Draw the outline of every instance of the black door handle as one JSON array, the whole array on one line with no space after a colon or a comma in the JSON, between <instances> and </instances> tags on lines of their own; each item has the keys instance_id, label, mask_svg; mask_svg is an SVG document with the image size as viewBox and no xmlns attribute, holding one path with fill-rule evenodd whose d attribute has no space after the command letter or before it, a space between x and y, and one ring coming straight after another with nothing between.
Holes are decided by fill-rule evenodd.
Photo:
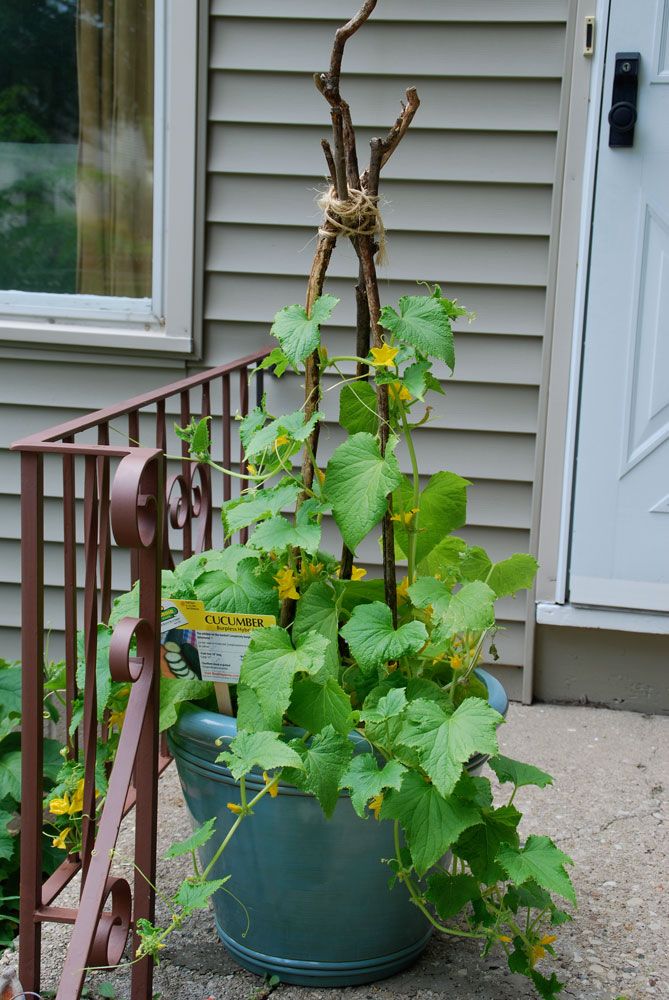
<instances>
[{"instance_id":1,"label":"black door handle","mask_svg":"<svg viewBox=\"0 0 669 1000\"><path fill-rule=\"evenodd\" d=\"M608 115L608 121L610 126L609 143L610 148L631 147L634 141L634 130L637 119L637 99L640 57L639 52L617 52L615 58L615 64L612 99L612 105Z\"/></svg>"}]
</instances>

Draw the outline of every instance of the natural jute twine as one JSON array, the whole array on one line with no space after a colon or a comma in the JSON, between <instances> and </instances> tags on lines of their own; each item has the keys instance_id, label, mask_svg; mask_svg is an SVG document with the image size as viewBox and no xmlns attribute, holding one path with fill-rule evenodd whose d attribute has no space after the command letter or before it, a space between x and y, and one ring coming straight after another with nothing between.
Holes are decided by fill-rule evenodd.
<instances>
[{"instance_id":1,"label":"natural jute twine","mask_svg":"<svg viewBox=\"0 0 669 1000\"><path fill-rule=\"evenodd\" d=\"M334 239L339 235L351 238L362 237L374 237L378 244L377 263L381 266L387 262L385 229L380 210L378 196L370 195L359 189L349 188L348 198L344 200L337 199L335 188L331 187L322 193L317 202L330 228L319 228L319 236Z\"/></svg>"}]
</instances>

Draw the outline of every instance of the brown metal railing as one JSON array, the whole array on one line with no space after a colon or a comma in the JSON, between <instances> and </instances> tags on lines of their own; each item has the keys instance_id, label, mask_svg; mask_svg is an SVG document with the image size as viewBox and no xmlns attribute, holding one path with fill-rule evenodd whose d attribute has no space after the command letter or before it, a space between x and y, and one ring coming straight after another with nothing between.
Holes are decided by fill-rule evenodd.
<instances>
[{"instance_id":1,"label":"brown metal railing","mask_svg":"<svg viewBox=\"0 0 669 1000\"><path fill-rule=\"evenodd\" d=\"M169 420L185 425L192 417L212 416L212 455L232 469L234 413L248 413L250 373L270 348L16 442L12 447L21 454L22 617L23 704L22 743L20 978L24 990L40 992L41 924L48 921L73 924L56 1000L78 1000L88 966L119 963L130 931L139 918L153 919L156 857L157 782L169 760L158 740L160 569L173 567L177 547L184 559L214 543L212 481L209 467L191 463L185 443L175 441ZM45 645L45 510L56 514L54 540L62 544L62 617L48 623L62 631L66 678L66 724L69 731L77 688L77 629L83 632L85 670L83 722L74 737L67 737L69 754L85 766L82 853L70 857L43 883L43 712ZM123 618L113 630L109 661L112 680L131 684L128 706L99 824L95 818L95 764L98 737L105 738L106 724L98 722L96 664L98 623L109 619L114 591L140 581L139 618ZM111 874L113 852L122 818L135 806L135 885ZM148 957L132 966L132 1000L151 1000L153 967ZM78 907L58 906L58 896L81 871L81 886ZM224 476L222 500L232 497L232 479ZM263 372L254 379L258 401L263 393ZM115 574L124 558L128 569L124 579ZM243 450L239 444L238 466L243 467Z\"/></svg>"}]
</instances>

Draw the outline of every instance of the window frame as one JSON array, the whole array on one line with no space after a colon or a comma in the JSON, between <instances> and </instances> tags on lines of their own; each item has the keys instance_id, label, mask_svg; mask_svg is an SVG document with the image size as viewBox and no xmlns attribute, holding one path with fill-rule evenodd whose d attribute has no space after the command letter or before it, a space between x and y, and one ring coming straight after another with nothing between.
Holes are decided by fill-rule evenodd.
<instances>
[{"instance_id":1,"label":"window frame","mask_svg":"<svg viewBox=\"0 0 669 1000\"><path fill-rule=\"evenodd\" d=\"M201 0L155 0L154 162L162 166L154 172L154 198L152 299L10 291L0 291L0 344L25 347L94 349L169 353L179 355L192 354L198 346L194 343L195 271L199 225L196 216L199 151L201 147L199 120L201 107L206 107L197 53L208 51L203 41L206 24Z\"/></svg>"}]
</instances>

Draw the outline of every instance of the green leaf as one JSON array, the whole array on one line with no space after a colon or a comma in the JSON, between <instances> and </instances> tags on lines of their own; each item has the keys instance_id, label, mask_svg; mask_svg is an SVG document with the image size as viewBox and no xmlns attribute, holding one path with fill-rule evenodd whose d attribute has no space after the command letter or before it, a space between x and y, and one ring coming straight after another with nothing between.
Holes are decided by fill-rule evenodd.
<instances>
[{"instance_id":1,"label":"green leaf","mask_svg":"<svg viewBox=\"0 0 669 1000\"><path fill-rule=\"evenodd\" d=\"M474 875L481 881L491 884L503 878L503 873L496 861L497 853L503 845L518 845L517 827L522 815L515 807L506 805L497 809L486 807L481 809L482 823L464 832L453 848L453 853L468 863Z\"/></svg>"},{"instance_id":2,"label":"green leaf","mask_svg":"<svg viewBox=\"0 0 669 1000\"><path fill-rule=\"evenodd\" d=\"M434 577L438 576L443 579L458 579L460 574L461 553L468 549L465 541L457 536L447 535L418 563L418 573Z\"/></svg>"},{"instance_id":3,"label":"green leaf","mask_svg":"<svg viewBox=\"0 0 669 1000\"><path fill-rule=\"evenodd\" d=\"M206 909L211 896L217 891L229 880L230 875L220 879L201 882L186 881L182 883L174 897L174 902L183 909L184 913L188 915L199 909Z\"/></svg>"},{"instance_id":4,"label":"green leaf","mask_svg":"<svg viewBox=\"0 0 669 1000\"><path fill-rule=\"evenodd\" d=\"M498 755L489 759L488 764L495 773L500 783L512 782L518 788L529 785L533 785L543 788L554 782L551 775L530 764L525 764L502 755Z\"/></svg>"},{"instance_id":5,"label":"green leaf","mask_svg":"<svg viewBox=\"0 0 669 1000\"><path fill-rule=\"evenodd\" d=\"M453 594L447 608L439 618L438 627L433 634L433 641L437 642L465 631L477 632L486 630L494 625L494 606L495 594L489 586L481 581L475 581L464 585L457 593Z\"/></svg>"},{"instance_id":6,"label":"green leaf","mask_svg":"<svg viewBox=\"0 0 669 1000\"><path fill-rule=\"evenodd\" d=\"M272 615L278 614L279 605L276 585L270 570L263 573L257 573L257 558L253 557L238 563L233 578L224 571L218 570L203 573L196 582L195 591L198 599L204 602L208 611L263 614Z\"/></svg>"},{"instance_id":7,"label":"green leaf","mask_svg":"<svg viewBox=\"0 0 669 1000\"><path fill-rule=\"evenodd\" d=\"M312 739L308 748L300 741L290 741L300 755L306 772L302 777L299 773L289 778L303 790L308 791L316 796L327 818L331 816L336 806L342 777L351 759L353 752L353 745L347 737L336 732L332 726L327 726L323 731Z\"/></svg>"},{"instance_id":8,"label":"green leaf","mask_svg":"<svg viewBox=\"0 0 669 1000\"><path fill-rule=\"evenodd\" d=\"M497 753L496 729L503 717L481 698L468 698L450 715L446 714L442 707L434 702L421 699L410 703L400 737L402 743L418 752L422 766L442 795L450 795L462 773L463 764L475 753Z\"/></svg>"},{"instance_id":9,"label":"green leaf","mask_svg":"<svg viewBox=\"0 0 669 1000\"><path fill-rule=\"evenodd\" d=\"M401 342L411 345L423 354L442 360L453 370L455 363L453 336L448 314L442 307L438 298L431 296L402 296L399 301L399 314L391 307L387 306L382 309L378 322L395 335Z\"/></svg>"},{"instance_id":10,"label":"green leaf","mask_svg":"<svg viewBox=\"0 0 669 1000\"><path fill-rule=\"evenodd\" d=\"M340 631L350 648L351 652L363 671L371 671L389 661L419 650L426 642L428 638L427 631L423 623L415 621L408 622L397 629L393 628L391 608L379 601L370 604L360 605L353 610L350 620Z\"/></svg>"},{"instance_id":11,"label":"green leaf","mask_svg":"<svg viewBox=\"0 0 669 1000\"><path fill-rule=\"evenodd\" d=\"M442 920L447 920L459 914L466 904L480 897L480 890L478 880L470 875L463 874L453 875L441 871L435 873L429 877L426 898L433 903L438 914Z\"/></svg>"},{"instance_id":12,"label":"green leaf","mask_svg":"<svg viewBox=\"0 0 669 1000\"><path fill-rule=\"evenodd\" d=\"M441 384L431 373L431 363L426 360L420 360L408 367L404 372L400 380L413 397L422 401L427 391L430 389L444 395L444 390Z\"/></svg>"},{"instance_id":13,"label":"green leaf","mask_svg":"<svg viewBox=\"0 0 669 1000\"><path fill-rule=\"evenodd\" d=\"M8 825L14 818L14 814L0 809L0 859L6 860L10 860L13 856L15 848L18 844L18 838L11 834L8 829Z\"/></svg>"},{"instance_id":14,"label":"green leaf","mask_svg":"<svg viewBox=\"0 0 669 1000\"><path fill-rule=\"evenodd\" d=\"M520 885L532 878L536 883L550 892L554 892L576 905L576 896L564 864L573 864L572 859L557 848L548 837L531 835L527 840L523 848L516 848L509 846L502 847L497 855L497 861L516 885Z\"/></svg>"},{"instance_id":15,"label":"green leaf","mask_svg":"<svg viewBox=\"0 0 669 1000\"><path fill-rule=\"evenodd\" d=\"M414 606L420 608L432 607L435 614L439 615L445 611L451 598L450 590L443 581L437 580L431 577L418 577L415 582L409 587L408 592L411 601Z\"/></svg>"},{"instance_id":16,"label":"green leaf","mask_svg":"<svg viewBox=\"0 0 669 1000\"><path fill-rule=\"evenodd\" d=\"M532 586L538 567L536 559L529 554L517 553L493 566L488 579L489 584L498 598L511 595L522 589L527 589Z\"/></svg>"},{"instance_id":17,"label":"green leaf","mask_svg":"<svg viewBox=\"0 0 669 1000\"><path fill-rule=\"evenodd\" d=\"M163 857L167 860L188 854L200 848L211 839L215 831L216 818L215 817L206 821L187 838L173 843Z\"/></svg>"},{"instance_id":18,"label":"green leaf","mask_svg":"<svg viewBox=\"0 0 669 1000\"><path fill-rule=\"evenodd\" d=\"M252 771L255 766L266 772L279 767L304 768L298 753L281 740L280 734L273 732L262 732L250 733L241 731L231 742L229 748L218 754L217 761L225 763L236 780Z\"/></svg>"},{"instance_id":19,"label":"green leaf","mask_svg":"<svg viewBox=\"0 0 669 1000\"><path fill-rule=\"evenodd\" d=\"M323 684L307 678L294 683L288 714L293 723L312 733L318 733L329 724L339 733L346 735L353 726L353 716L350 698L333 677L329 677Z\"/></svg>"},{"instance_id":20,"label":"green leaf","mask_svg":"<svg viewBox=\"0 0 669 1000\"><path fill-rule=\"evenodd\" d=\"M97 986L97 990L100 996L109 1000L113 1000L117 996L114 984L108 981L104 981Z\"/></svg>"},{"instance_id":21,"label":"green leaf","mask_svg":"<svg viewBox=\"0 0 669 1000\"><path fill-rule=\"evenodd\" d=\"M197 553L178 565L174 575L179 583L193 588L196 582L204 573L219 570L223 572L235 582L237 578L237 568L241 562L249 558L258 557L242 544L234 544L221 549L209 550L201 553Z\"/></svg>"},{"instance_id":22,"label":"green leaf","mask_svg":"<svg viewBox=\"0 0 669 1000\"><path fill-rule=\"evenodd\" d=\"M189 455L201 462L208 462L210 458L210 433L209 428L210 416L206 416L198 420L193 416L188 426L181 428L175 424L174 429L176 436L189 444Z\"/></svg>"},{"instance_id":23,"label":"green leaf","mask_svg":"<svg viewBox=\"0 0 669 1000\"><path fill-rule=\"evenodd\" d=\"M237 697L237 723L238 729L252 732L267 731L270 727L270 723L263 713L256 692L239 682L236 689Z\"/></svg>"},{"instance_id":24,"label":"green leaf","mask_svg":"<svg viewBox=\"0 0 669 1000\"><path fill-rule=\"evenodd\" d=\"M293 524L285 517L280 514L265 521L258 526L249 540L249 545L266 552L276 551L281 552L288 548L298 547L310 554L316 553L320 544L321 534L321 526L317 523L313 523L307 518L298 516L297 523Z\"/></svg>"},{"instance_id":25,"label":"green leaf","mask_svg":"<svg viewBox=\"0 0 669 1000\"><path fill-rule=\"evenodd\" d=\"M302 443L310 436L318 422L323 419L323 414L319 412L315 413L306 421L302 409L275 419L251 435L245 448L246 458L251 459L268 451L273 454L275 439L281 435L285 435L294 443Z\"/></svg>"},{"instance_id":26,"label":"green leaf","mask_svg":"<svg viewBox=\"0 0 669 1000\"><path fill-rule=\"evenodd\" d=\"M327 294L319 297L313 303L310 317L302 306L296 304L283 308L275 316L270 333L277 338L286 357L295 365L300 364L320 345L320 325L328 320L339 299Z\"/></svg>"},{"instance_id":27,"label":"green leaf","mask_svg":"<svg viewBox=\"0 0 669 1000\"><path fill-rule=\"evenodd\" d=\"M230 501L223 505L222 514L227 536L257 521L276 515L285 509L294 505L300 493L300 487L297 482L282 483L275 487L256 491L241 498Z\"/></svg>"},{"instance_id":28,"label":"green leaf","mask_svg":"<svg viewBox=\"0 0 669 1000\"><path fill-rule=\"evenodd\" d=\"M213 692L213 687L210 683L197 680L185 680L177 678L160 677L160 704L159 729L162 733L176 723L178 715L178 707L181 703L189 701L200 701L205 699Z\"/></svg>"},{"instance_id":29,"label":"green leaf","mask_svg":"<svg viewBox=\"0 0 669 1000\"><path fill-rule=\"evenodd\" d=\"M378 417L376 412L377 396L373 387L369 382L361 381L344 385L340 395L339 424L351 435L361 432L365 432L375 435L378 430Z\"/></svg>"},{"instance_id":30,"label":"green leaf","mask_svg":"<svg viewBox=\"0 0 669 1000\"><path fill-rule=\"evenodd\" d=\"M257 630L253 634L242 664L240 678L241 682L255 692L261 710L271 729L280 730L283 717L290 703L294 678L297 673L317 674L324 664L327 641L324 636L314 633L298 637L294 648L287 630L275 626Z\"/></svg>"},{"instance_id":31,"label":"green leaf","mask_svg":"<svg viewBox=\"0 0 669 1000\"><path fill-rule=\"evenodd\" d=\"M352 805L358 816L366 818L365 808L368 802L385 790L390 788L399 790L406 769L399 761L392 759L386 763L384 767L379 769L377 758L371 753L362 753L353 757L352 761L341 779L340 787L350 789Z\"/></svg>"},{"instance_id":32,"label":"green leaf","mask_svg":"<svg viewBox=\"0 0 669 1000\"><path fill-rule=\"evenodd\" d=\"M273 349L269 355L258 365L256 370L266 370L272 368L275 376L279 378L283 375L290 364L290 360L281 349L278 347Z\"/></svg>"},{"instance_id":33,"label":"green leaf","mask_svg":"<svg viewBox=\"0 0 669 1000\"><path fill-rule=\"evenodd\" d=\"M465 549L462 556L460 567L461 576L464 581L473 581L477 580L486 581L493 565L488 555L484 549L478 546L472 546Z\"/></svg>"},{"instance_id":34,"label":"green leaf","mask_svg":"<svg viewBox=\"0 0 669 1000\"><path fill-rule=\"evenodd\" d=\"M413 770L405 772L400 791L391 791L384 799L381 809L381 817L400 820L416 870L420 877L446 853L463 831L479 821L479 811L472 804L463 802L453 797L445 799L433 784L426 782L420 774Z\"/></svg>"},{"instance_id":35,"label":"green leaf","mask_svg":"<svg viewBox=\"0 0 669 1000\"><path fill-rule=\"evenodd\" d=\"M328 462L324 487L325 496L332 503L333 515L346 544L353 553L365 536L382 518L387 508L387 497L401 481L401 474L397 460L393 454L396 439L389 439L385 456L381 455L378 441L369 433L361 432L350 437L336 449Z\"/></svg>"},{"instance_id":36,"label":"green leaf","mask_svg":"<svg viewBox=\"0 0 669 1000\"><path fill-rule=\"evenodd\" d=\"M98 624L97 629L96 662L97 714L98 721L102 721L111 690L111 675L109 665L109 652L112 630L103 624ZM80 691L84 691L86 674L85 653L85 638L83 630L77 633L77 683Z\"/></svg>"},{"instance_id":37,"label":"green leaf","mask_svg":"<svg viewBox=\"0 0 669 1000\"><path fill-rule=\"evenodd\" d=\"M315 630L327 639L324 669L324 674L337 678L339 669L338 632L339 626L339 613L335 595L331 587L322 582L317 582L308 587L298 603L292 633L295 639ZM315 675L315 680L325 679Z\"/></svg>"},{"instance_id":38,"label":"green leaf","mask_svg":"<svg viewBox=\"0 0 669 1000\"><path fill-rule=\"evenodd\" d=\"M545 977L537 970L533 968L530 972L530 977L542 1000L553 1000L564 988L566 984L559 980L554 972L551 974L550 978Z\"/></svg>"},{"instance_id":39,"label":"green leaf","mask_svg":"<svg viewBox=\"0 0 669 1000\"><path fill-rule=\"evenodd\" d=\"M14 715L20 718L21 712L21 668L19 664L9 664L4 661L0 661L0 712L1 716Z\"/></svg>"},{"instance_id":40,"label":"green leaf","mask_svg":"<svg viewBox=\"0 0 669 1000\"><path fill-rule=\"evenodd\" d=\"M416 555L417 564L428 557L438 544L455 529L462 526L466 519L467 489L470 482L451 472L444 471L433 475L420 495L418 504L414 503L412 485L407 490L408 480L405 479L393 496L393 509L396 514L401 514L409 511L418 505ZM396 542L404 553L408 554L409 536L405 524L401 521L395 525Z\"/></svg>"},{"instance_id":41,"label":"green leaf","mask_svg":"<svg viewBox=\"0 0 669 1000\"><path fill-rule=\"evenodd\" d=\"M11 750L11 751L0 754L0 801L8 797L17 803L21 801L21 752L18 750Z\"/></svg>"},{"instance_id":42,"label":"green leaf","mask_svg":"<svg viewBox=\"0 0 669 1000\"><path fill-rule=\"evenodd\" d=\"M360 717L365 723L380 724L400 716L404 711L407 705L407 699L405 689L400 687L391 689L377 700L370 698L369 707L366 702Z\"/></svg>"}]
</instances>

